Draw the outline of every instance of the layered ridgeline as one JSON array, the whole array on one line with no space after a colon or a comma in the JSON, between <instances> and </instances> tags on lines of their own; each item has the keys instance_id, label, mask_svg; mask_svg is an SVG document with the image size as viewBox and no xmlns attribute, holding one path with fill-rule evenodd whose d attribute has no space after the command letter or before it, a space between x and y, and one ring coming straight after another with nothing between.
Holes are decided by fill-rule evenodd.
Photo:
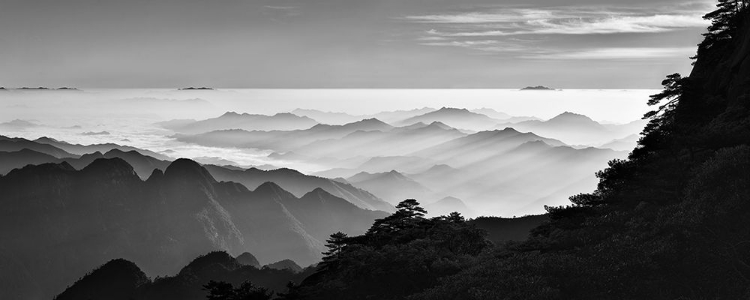
<instances>
[{"instance_id":1,"label":"layered ridgeline","mask_svg":"<svg viewBox=\"0 0 750 300\"><path fill-rule=\"evenodd\" d=\"M32 141L20 138L9 138L0 136L0 146L5 146L4 151L0 151L0 175L6 174L11 170L29 165L66 162L79 171L98 158L121 158L133 167L135 172L145 181L156 169L165 170L172 161L168 159L159 159L143 153L151 153L150 151L131 147L111 144L87 145L72 145L68 143L47 138L42 138ZM321 188L362 208L372 210L393 211L393 206L365 190L357 188L349 184L315 176L306 175L292 169L280 169L264 171L256 168L244 169L228 166L204 165L214 178L219 181L231 181L240 183L249 189L254 189L266 182L273 182L300 198L307 193L317 188ZM78 154L69 153L62 148L73 151Z\"/></svg>"},{"instance_id":2,"label":"layered ridgeline","mask_svg":"<svg viewBox=\"0 0 750 300\"><path fill-rule=\"evenodd\" d=\"M559 140L511 128L493 129L503 122L465 109L443 108L393 123L402 126L396 127L377 119L367 119L342 125L318 125L302 130L250 131L238 129L229 129L189 135L179 134L174 137L179 141L214 147L233 147L259 149L274 151L268 158L288 164L313 165L325 170L314 174L322 177L335 178L342 183L349 183L369 191L392 204L408 198L416 198L426 203L436 202L447 197L463 199L468 207L482 214L522 215L539 212L542 205L560 205L568 195L587 191L597 183L591 175L613 158L625 158L628 152L583 146L571 146ZM579 115L563 114L539 126L561 128L558 132L576 132L583 128L593 128L580 134L585 136L591 132L604 143L627 136L636 130L628 126L615 130ZM387 184L388 176L365 183L343 180L361 173L388 173L393 171L403 176L416 183L410 185L425 187L399 189ZM490 129L485 131L473 132L455 128L450 125Z\"/></svg>"},{"instance_id":3,"label":"layered ridgeline","mask_svg":"<svg viewBox=\"0 0 750 300\"><path fill-rule=\"evenodd\" d=\"M747 221L750 217L750 49L750 2L746 0L721 0L718 10L706 15L713 23L700 46L691 76L670 75L664 82L665 90L648 100L656 109L645 116L649 121L636 148L626 160L612 160L607 169L598 173L599 183L595 192L571 196L572 205L547 208L550 221L534 230L528 240L489 249L480 243L472 246L488 251L475 253L460 248L473 242L439 244L450 240L449 228L463 228L457 219L425 220L414 207L400 207L407 210L398 221L389 223L391 232L378 231L378 222L363 236L338 239L320 271L292 289L286 299L651 299L747 299L750 295L750 233ZM429 234L434 222L450 222L439 237ZM381 252L399 249L386 258ZM402 274L421 275L403 278ZM361 262L379 262L368 265Z\"/></svg>"},{"instance_id":4,"label":"layered ridgeline","mask_svg":"<svg viewBox=\"0 0 750 300\"><path fill-rule=\"evenodd\" d=\"M114 259L99 267L76 282L55 298L55 300L100 299L115 300L119 299L126 300L138 299L159 300L205 300L208 293L204 288L210 281L223 282L239 287L243 282L250 281L253 285L267 289L271 293L285 291L288 282L299 282L313 272L315 268L289 270L270 265L262 268L242 263L242 256L234 258L225 252L212 252L194 259L173 276L162 277L151 280L135 263L122 259Z\"/></svg>"},{"instance_id":5,"label":"layered ridgeline","mask_svg":"<svg viewBox=\"0 0 750 300\"><path fill-rule=\"evenodd\" d=\"M363 233L372 221L387 213L363 209L318 187L299 198L271 182L264 183L251 190L239 183L218 181L202 166L190 160L182 159L170 163L163 172L156 168L146 181L138 176L131 165L121 158L99 158L78 171L68 162L31 165L15 170L0 178L3 209L0 213L0 259L3 294L15 299L48 299L87 271L113 258L124 258L135 262L148 274L171 274L200 254L215 250L222 250L235 255L248 251L264 264L291 258L303 266L319 262L326 237L334 231Z\"/></svg>"}]
</instances>

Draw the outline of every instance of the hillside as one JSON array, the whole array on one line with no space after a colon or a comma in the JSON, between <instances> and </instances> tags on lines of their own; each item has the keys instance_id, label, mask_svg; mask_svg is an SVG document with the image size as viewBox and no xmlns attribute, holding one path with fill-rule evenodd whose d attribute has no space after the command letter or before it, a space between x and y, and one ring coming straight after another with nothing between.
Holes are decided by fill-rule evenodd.
<instances>
[{"instance_id":1,"label":"hillside","mask_svg":"<svg viewBox=\"0 0 750 300\"><path fill-rule=\"evenodd\" d=\"M345 200L320 190L299 198L270 182L263 183L252 191L235 182L219 182L204 168L193 161L182 159L170 163L163 172L157 169L144 182L124 159L116 158L99 158L78 171L66 162L26 166L0 177L0 187L4 209L0 213L0 237L7 242L0 249L0 278L9 278L0 283L0 290L13 298L27 298L33 294L49 297L95 266L114 258L124 258L135 262L148 274L169 274L199 254L220 249L236 255L248 251L264 263L287 259L292 259L306 266L320 260L324 240L331 232L342 231L354 234L365 232L371 222L387 213L361 209Z\"/></svg>"},{"instance_id":2,"label":"hillside","mask_svg":"<svg viewBox=\"0 0 750 300\"><path fill-rule=\"evenodd\" d=\"M259 268L241 264L238 259L233 258L225 252L211 252L196 258L184 267L175 275L152 279L148 278L135 263L122 259L111 260L80 279L53 299L58 300L97 299L115 299L194 300L206 299L207 291L202 288L210 281L226 282L237 286L246 281L252 282L255 286L268 289L272 292L283 292L288 282L298 282L313 272L312 268L291 270L268 268Z\"/></svg>"}]
</instances>

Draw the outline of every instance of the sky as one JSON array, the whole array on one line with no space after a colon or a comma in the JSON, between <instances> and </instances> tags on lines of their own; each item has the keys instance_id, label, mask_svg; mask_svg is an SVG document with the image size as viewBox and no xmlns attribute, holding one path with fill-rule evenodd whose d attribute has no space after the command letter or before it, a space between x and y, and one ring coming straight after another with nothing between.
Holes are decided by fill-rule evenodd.
<instances>
[{"instance_id":1,"label":"sky","mask_svg":"<svg viewBox=\"0 0 750 300\"><path fill-rule=\"evenodd\" d=\"M218 88L517 88L533 85L543 85L556 88L625 89L657 88L666 74L690 72L690 59L708 23L700 17L712 9L715 1L645 0L352 0L0 0L0 86L11 87L33 86L95 88L169 88L193 86L208 86Z\"/></svg>"}]
</instances>

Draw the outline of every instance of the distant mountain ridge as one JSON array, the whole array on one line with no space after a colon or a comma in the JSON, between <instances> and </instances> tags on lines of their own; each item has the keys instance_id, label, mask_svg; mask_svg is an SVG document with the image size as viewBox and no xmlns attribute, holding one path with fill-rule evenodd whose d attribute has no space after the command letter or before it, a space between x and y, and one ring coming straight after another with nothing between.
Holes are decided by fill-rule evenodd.
<instances>
[{"instance_id":1,"label":"distant mountain ridge","mask_svg":"<svg viewBox=\"0 0 750 300\"><path fill-rule=\"evenodd\" d=\"M362 208L373 210L394 211L393 206L368 192L354 187L349 184L336 182L330 179L306 175L292 169L281 169L266 171L253 168L247 170L223 166L205 165L213 177L221 181L233 181L243 184L249 189L255 189L263 183L271 181L283 187L299 197L317 188L322 188L333 195L344 199ZM19 151L7 152L0 151L0 175L5 174L13 169L23 167L29 164L58 163L65 161L74 168L80 170L99 158L121 158L128 162L142 179L148 179L156 169L163 171L170 165L171 161L157 159L141 153L146 151L131 147L118 145L105 153L97 152L82 155L78 157L68 157L60 159L44 153L23 148ZM17 148L22 146L27 147L47 149L51 153L67 153L62 150L36 141L30 141L23 139L14 139ZM88 146L72 145L80 151L92 148L92 150L110 148L110 144ZM56 143L64 145L71 145L63 142L55 141ZM137 149L128 151L121 151L120 149ZM75 154L66 154L71 156Z\"/></svg>"},{"instance_id":2,"label":"distant mountain ridge","mask_svg":"<svg viewBox=\"0 0 750 300\"><path fill-rule=\"evenodd\" d=\"M105 153L115 149L124 152L135 151L143 155L149 156L161 160L170 160L170 157L152 151L129 146L121 145L112 143L87 145L73 144L47 137L41 137L33 141L38 143L51 145L73 154L82 155L97 152Z\"/></svg>"},{"instance_id":3,"label":"distant mountain ridge","mask_svg":"<svg viewBox=\"0 0 750 300\"><path fill-rule=\"evenodd\" d=\"M308 265L320 259L324 241L332 231L364 232L374 219L382 217L387 213L365 210L319 189L299 199L273 183L264 183L252 191L237 183L216 181L206 169L193 161L182 159L171 162L164 172L156 168L145 182L137 176L132 166L120 158L100 158L78 171L66 162L23 167L0 177L0 188L3 192L4 209L0 214L0 235L4 241L16 241L0 249L0 265L12 266L0 271L3 278L12 272L18 274L36 274L32 277L18 277L24 284L11 283L0 284L0 288L10 294L22 295L36 289L47 295L69 283L77 276L109 259L123 257L135 261L151 274L168 273L198 254L222 249L233 253L252 252L263 262L290 258ZM22 263L14 268L11 260ZM55 252L46 251L54 245ZM45 255L44 263L37 259Z\"/></svg>"},{"instance_id":4,"label":"distant mountain ridge","mask_svg":"<svg viewBox=\"0 0 750 300\"><path fill-rule=\"evenodd\" d=\"M386 173L378 173L374 174L362 172L346 179L349 182L358 187L375 192L379 197L395 204L407 199L423 199L433 192L418 182L394 170Z\"/></svg>"},{"instance_id":5,"label":"distant mountain ridge","mask_svg":"<svg viewBox=\"0 0 750 300\"><path fill-rule=\"evenodd\" d=\"M565 112L545 121L533 120L514 123L504 123L497 126L496 128L512 127L520 131L531 132L543 136L558 139L563 141L570 145L588 145L590 146L599 145L611 140L624 137L628 135L637 134L645 125L645 121L636 121L628 124L620 125L603 125L584 115L570 112Z\"/></svg>"},{"instance_id":6,"label":"distant mountain ridge","mask_svg":"<svg viewBox=\"0 0 750 300\"><path fill-rule=\"evenodd\" d=\"M494 127L502 121L493 119L485 115L473 112L466 109L444 107L438 110L430 112L403 120L395 123L401 125L408 125L421 122L426 123L441 122L454 128L479 131Z\"/></svg>"},{"instance_id":7,"label":"distant mountain ridge","mask_svg":"<svg viewBox=\"0 0 750 300\"><path fill-rule=\"evenodd\" d=\"M192 122L164 122L160 124L164 127L183 133L202 133L220 130L238 129L249 130L290 130L307 129L319 123L309 117L302 117L289 113L279 113L271 116L255 114L228 112L216 118Z\"/></svg>"}]
</instances>

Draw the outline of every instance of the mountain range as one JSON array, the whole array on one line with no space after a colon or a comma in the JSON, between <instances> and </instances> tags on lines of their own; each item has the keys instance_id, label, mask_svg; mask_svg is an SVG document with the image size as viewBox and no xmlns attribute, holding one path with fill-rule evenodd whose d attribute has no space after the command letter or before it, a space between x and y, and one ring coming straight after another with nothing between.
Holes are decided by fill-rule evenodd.
<instances>
[{"instance_id":1,"label":"mountain range","mask_svg":"<svg viewBox=\"0 0 750 300\"><path fill-rule=\"evenodd\" d=\"M251 252L263 263L289 259L308 265L320 259L324 240L333 232L363 233L375 219L382 217L387 213L362 209L321 189L317 189L299 198L270 182L264 183L252 191L237 183L216 181L204 167L190 160L180 159L170 163L164 172L156 169L144 182L127 162L119 158L99 158L79 171L66 162L32 165L17 169L0 178L0 187L4 209L0 214L0 240L7 241L0 249L0 264L5 266L0 277L7 279L0 288L10 296L17 295L49 297L84 272L115 257L121 257L137 262L148 274L166 274L174 271L194 256L214 250L222 250L236 254Z\"/></svg>"},{"instance_id":2,"label":"mountain range","mask_svg":"<svg viewBox=\"0 0 750 300\"><path fill-rule=\"evenodd\" d=\"M399 121L395 124L402 126L417 123L427 123L440 122L452 127L462 129L477 131L485 130L493 127L502 122L502 121L488 117L488 116L470 111L466 109L452 108L444 107L438 110Z\"/></svg>"},{"instance_id":3,"label":"mountain range","mask_svg":"<svg viewBox=\"0 0 750 300\"><path fill-rule=\"evenodd\" d=\"M586 145L591 146L604 144L609 141L638 133L646 125L646 121L635 121L624 125L601 124L584 115L569 112L565 112L546 121L532 120L514 123L505 123L497 126L498 129L507 127L511 127L519 131L530 132L543 136L561 140L570 145Z\"/></svg>"},{"instance_id":4,"label":"mountain range","mask_svg":"<svg viewBox=\"0 0 750 300\"><path fill-rule=\"evenodd\" d=\"M168 122L158 123L163 127L183 133L202 133L219 130L237 129L252 130L288 130L307 129L319 123L309 117L302 117L289 113L279 113L271 116L254 114L228 112L218 117L200 121L188 122Z\"/></svg>"},{"instance_id":5,"label":"mountain range","mask_svg":"<svg viewBox=\"0 0 750 300\"><path fill-rule=\"evenodd\" d=\"M364 190L356 188L346 183L337 182L326 178L306 175L291 169L277 169L265 171L256 168L244 169L229 166L203 165L218 181L231 181L243 184L247 189L254 189L266 182L273 182L288 190L297 197L301 197L317 188L321 188L327 192L344 199L364 209L388 211L393 211L393 206ZM87 154L77 157L53 146L49 147L38 140L32 141L15 137L14 142L21 146L44 149L48 152L71 157L59 158L50 155L25 148L18 151L8 152L0 151L0 175L5 174L13 169L45 163L54 163L67 162L75 169L80 170L95 160L101 158L119 158L124 160L132 166L138 176L145 180L157 169L163 171L170 165L171 160L163 160L142 154L145 150L124 146L120 146L105 153L97 152ZM88 146L74 145L82 149L106 149L110 145L94 145ZM136 150L123 151L119 149L134 149ZM60 144L69 144L62 142L56 142Z\"/></svg>"},{"instance_id":6,"label":"mountain range","mask_svg":"<svg viewBox=\"0 0 750 300\"><path fill-rule=\"evenodd\" d=\"M420 109L388 111L370 115L355 115L339 112L328 112L312 109L295 109L290 113L300 116L305 116L316 120L326 124L337 125L341 125L358 121L364 119L373 118L381 120L387 123L395 123L395 122L419 115L434 111L437 109L425 107Z\"/></svg>"}]
</instances>

